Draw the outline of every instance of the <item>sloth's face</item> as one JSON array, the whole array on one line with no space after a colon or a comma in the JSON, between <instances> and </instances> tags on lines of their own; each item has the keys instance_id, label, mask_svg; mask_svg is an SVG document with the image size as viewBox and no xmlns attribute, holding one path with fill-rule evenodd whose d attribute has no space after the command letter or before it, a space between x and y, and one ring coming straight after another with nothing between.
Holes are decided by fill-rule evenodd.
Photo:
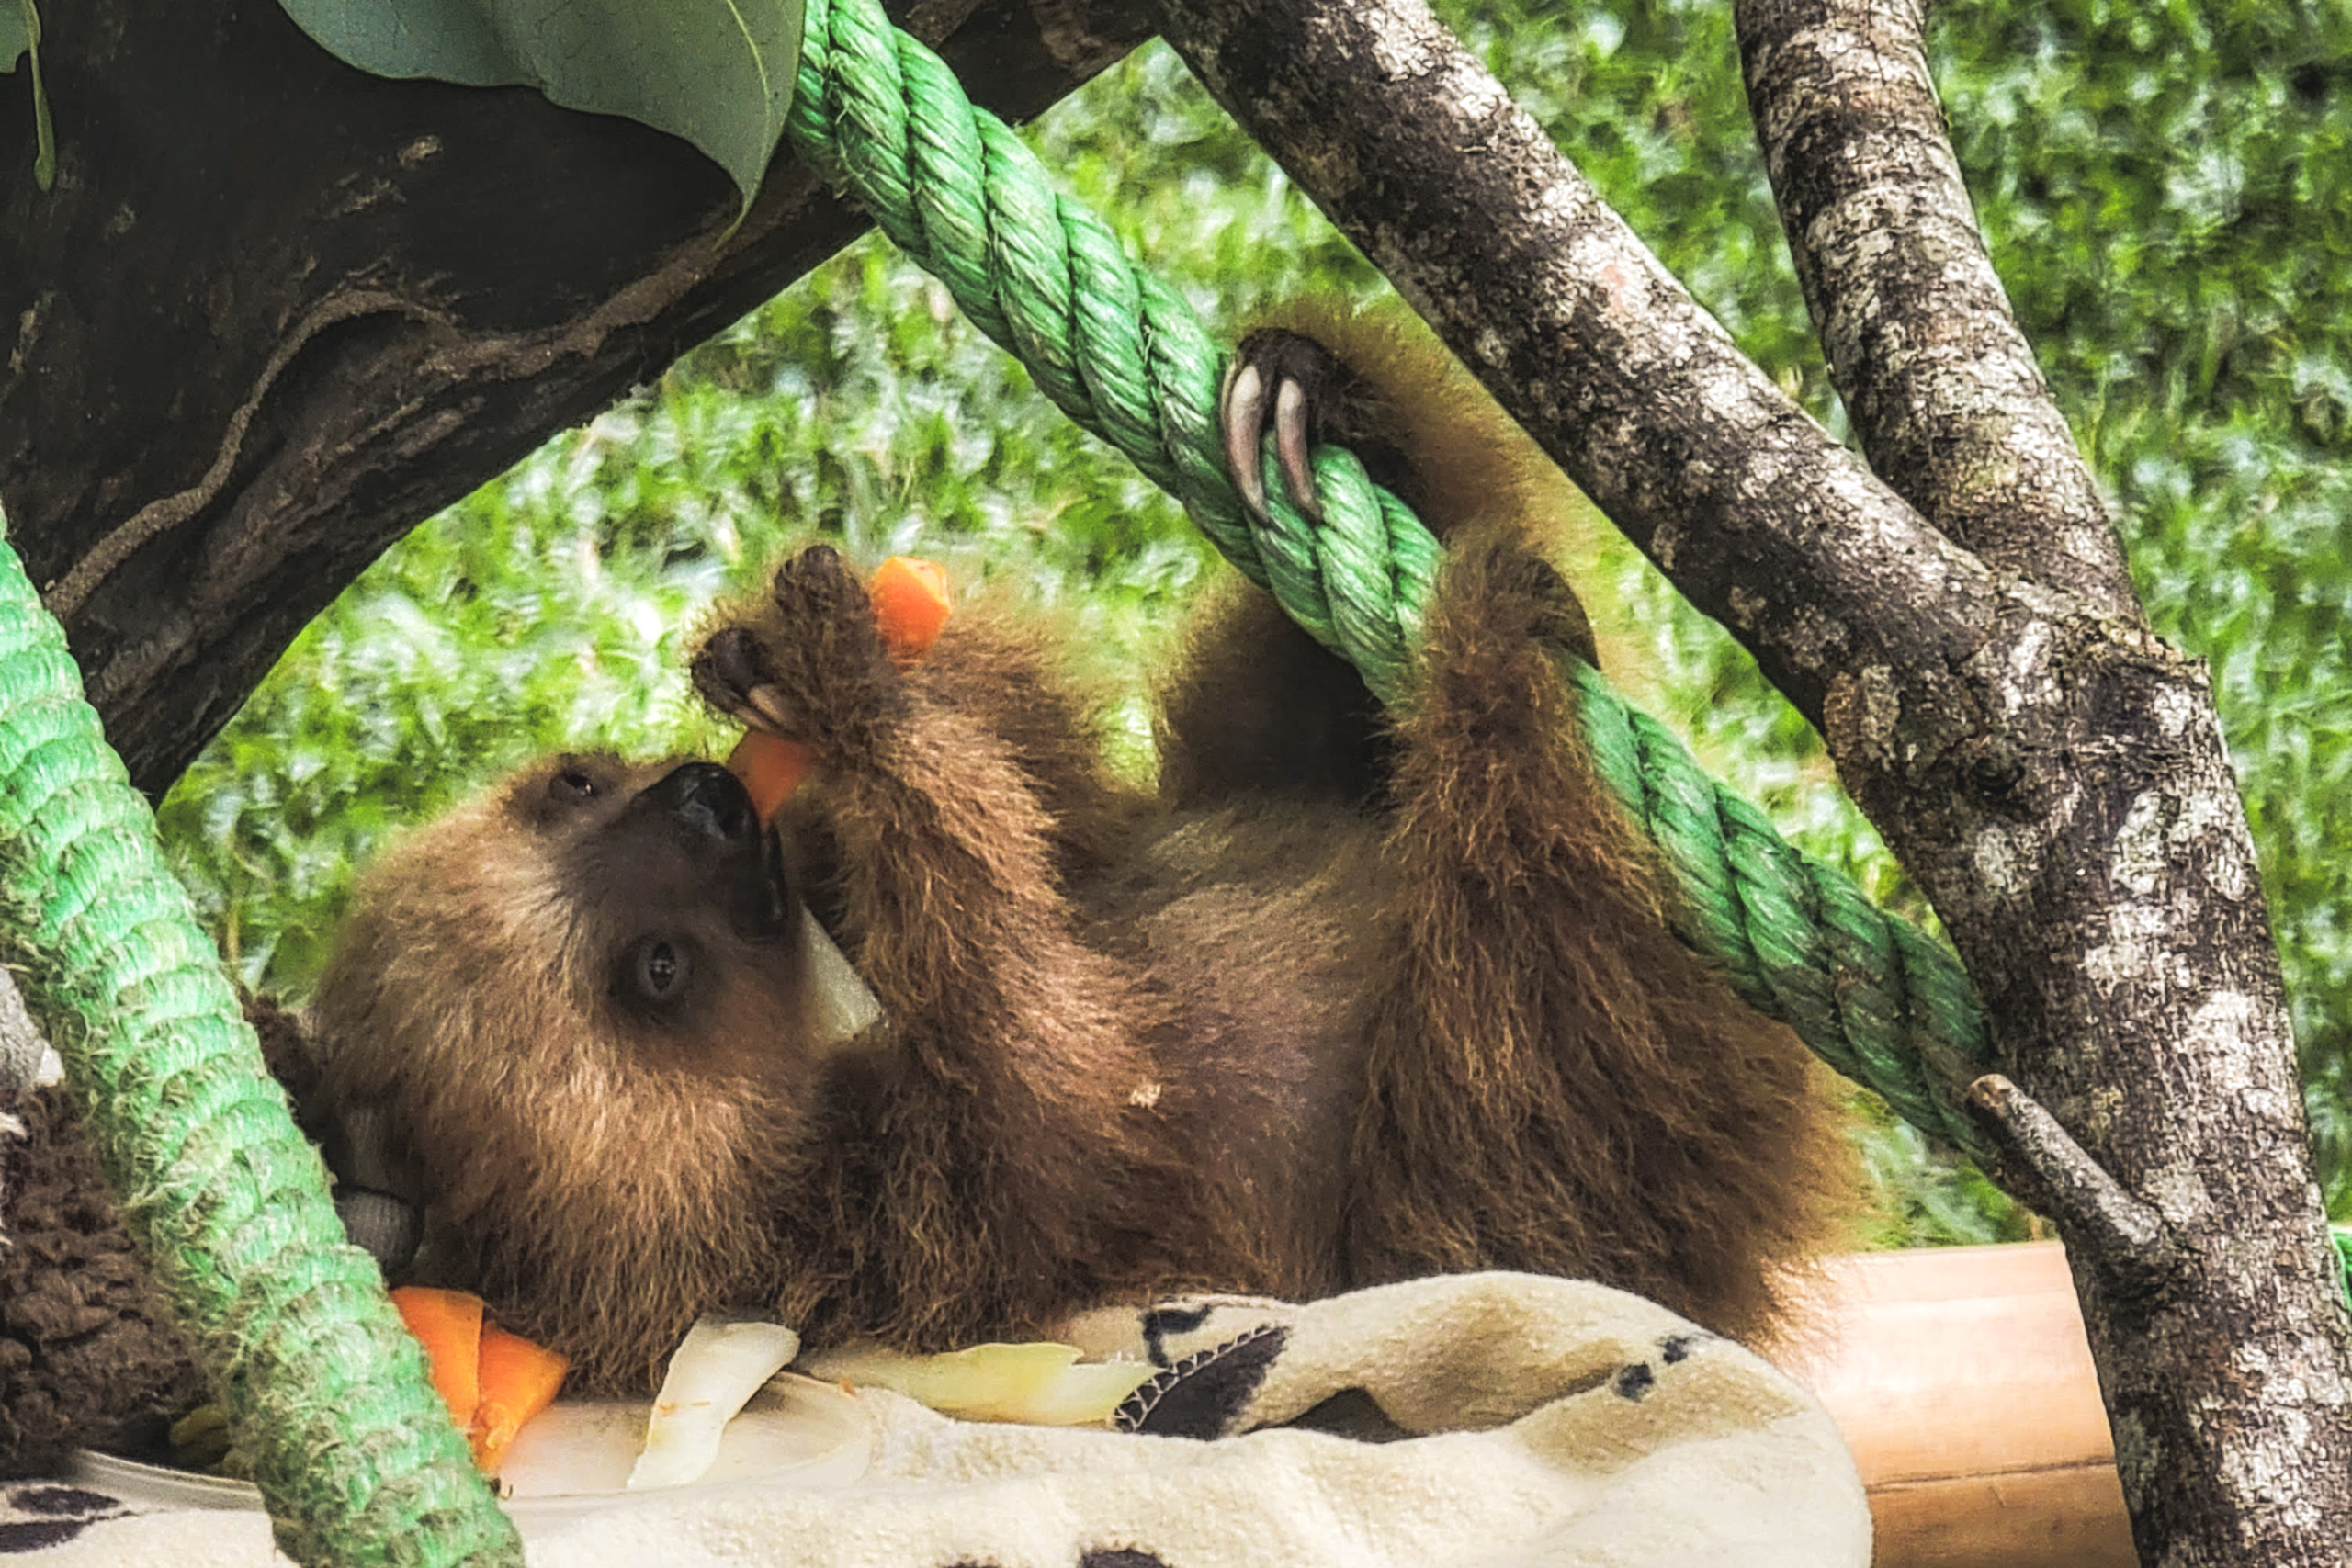
<instances>
[{"instance_id":1,"label":"sloth's face","mask_svg":"<svg viewBox=\"0 0 2352 1568\"><path fill-rule=\"evenodd\" d=\"M758 1295L769 1268L765 1230L776 1150L806 1120L825 1055L842 1032L826 1030L825 990L812 982L806 919L777 846L734 779L708 762L629 764L607 756L561 756L529 769L400 843L365 876L312 1009L324 1059L320 1106L331 1162L345 1179L393 1193L424 1209L430 1275L498 1294L524 1328L589 1354L591 1381L641 1374L699 1310Z\"/></svg>"},{"instance_id":2,"label":"sloth's face","mask_svg":"<svg viewBox=\"0 0 2352 1568\"><path fill-rule=\"evenodd\" d=\"M763 829L744 787L724 769L707 762L628 764L607 756L565 754L513 780L504 794L506 823L521 840L520 856L552 889L571 1003L587 1017L592 1032L626 1047L639 1065L767 1077L805 1054L808 985L799 936L803 914L775 834ZM521 931L523 945L537 945L537 936Z\"/></svg>"},{"instance_id":3,"label":"sloth's face","mask_svg":"<svg viewBox=\"0 0 2352 1568\"><path fill-rule=\"evenodd\" d=\"M565 755L524 776L510 791L510 810L559 880L585 952L582 978L594 983L601 967L604 997L623 1019L676 1031L711 1011L736 970L763 967L790 929L795 906L773 835L763 832L749 797L731 773L708 762L689 762L668 768L625 765L606 757Z\"/></svg>"},{"instance_id":4,"label":"sloth's face","mask_svg":"<svg viewBox=\"0 0 2352 1568\"><path fill-rule=\"evenodd\" d=\"M830 1040L824 998L812 981L804 912L775 834L763 829L742 787L725 770L707 762L628 763L608 755L560 755L526 771L397 846L365 879L318 1004L340 1051L431 1063L487 1096L520 1090L586 1103L676 1075L726 1080L790 1100L806 1086Z\"/></svg>"}]
</instances>

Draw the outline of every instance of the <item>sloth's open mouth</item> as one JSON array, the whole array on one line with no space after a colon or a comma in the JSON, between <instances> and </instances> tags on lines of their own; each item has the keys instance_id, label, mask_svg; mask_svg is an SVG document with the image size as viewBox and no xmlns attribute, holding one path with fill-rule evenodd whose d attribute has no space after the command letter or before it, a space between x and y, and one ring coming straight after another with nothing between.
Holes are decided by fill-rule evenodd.
<instances>
[{"instance_id":1,"label":"sloth's open mouth","mask_svg":"<svg viewBox=\"0 0 2352 1568\"><path fill-rule=\"evenodd\" d=\"M786 935L793 927L796 906L801 903L792 884L782 848L781 835L771 829L759 834L759 861L755 871L748 879L749 886L741 890L730 913L737 934L748 940L773 941Z\"/></svg>"}]
</instances>

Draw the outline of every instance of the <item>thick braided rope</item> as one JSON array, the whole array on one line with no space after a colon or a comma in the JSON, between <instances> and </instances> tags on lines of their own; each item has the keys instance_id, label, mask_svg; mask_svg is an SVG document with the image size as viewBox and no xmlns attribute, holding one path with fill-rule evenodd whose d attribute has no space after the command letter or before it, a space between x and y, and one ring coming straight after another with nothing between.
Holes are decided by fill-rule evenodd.
<instances>
[{"instance_id":1,"label":"thick braided rope","mask_svg":"<svg viewBox=\"0 0 2352 1568\"><path fill-rule=\"evenodd\" d=\"M57 624L41 605L13 549L0 540L0 914L24 996L60 1052L105 1168L176 1321L190 1337L254 1463L281 1550L306 1565L521 1563L520 1545L425 1376L422 1355L385 1297L375 1262L345 1241L319 1156L296 1128L214 949L157 848L153 815L103 736Z\"/></svg>"},{"instance_id":2,"label":"thick braided rope","mask_svg":"<svg viewBox=\"0 0 2352 1568\"><path fill-rule=\"evenodd\" d=\"M1951 954L1909 922L1881 910L1847 877L1790 846L1753 805L1709 776L1676 737L1616 694L1594 666L1564 654L1595 766L1656 843L1677 879L1692 944L1718 959L1743 1000L1788 1025L1835 1069L1878 1090L1913 1125L1947 1135L1973 1156L1988 1154L1980 1133L1959 1108L1970 1082L1991 1068L1992 1044L1973 989Z\"/></svg>"},{"instance_id":3,"label":"thick braided rope","mask_svg":"<svg viewBox=\"0 0 2352 1568\"><path fill-rule=\"evenodd\" d=\"M1404 504L1370 483L1351 456L1326 447L1314 457L1324 521L1319 527L1290 507L1269 461L1272 525L1254 525L1225 474L1215 413L1226 354L1186 303L1134 266L1102 220L1055 189L1039 162L1001 121L970 103L947 68L922 44L891 27L875 0L809 0L796 97L786 132L798 154L863 203L899 248L944 282L969 319L1022 361L1050 399L1178 498L1218 549L1312 635L1352 662L1385 704L1402 696L1442 551ZM1792 850L1748 803L1705 776L1685 750L1654 722L1629 712L1589 669L1572 671L1600 769L1661 847L1680 880L1692 941L1725 965L1749 1004L1787 1023L1831 1065L1877 1089L1910 1122L1982 1156L1984 1142L1959 1108L1959 1090L1995 1065L1982 1008L1951 954L1912 927L1878 912L1849 880Z\"/></svg>"}]
</instances>

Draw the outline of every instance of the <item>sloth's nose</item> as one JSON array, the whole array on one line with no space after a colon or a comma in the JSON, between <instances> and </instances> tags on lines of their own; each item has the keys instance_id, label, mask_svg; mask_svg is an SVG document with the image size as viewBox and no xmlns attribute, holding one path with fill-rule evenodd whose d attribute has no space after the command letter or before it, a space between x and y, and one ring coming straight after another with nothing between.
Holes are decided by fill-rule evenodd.
<instances>
[{"instance_id":1,"label":"sloth's nose","mask_svg":"<svg viewBox=\"0 0 2352 1568\"><path fill-rule=\"evenodd\" d=\"M692 835L730 846L752 842L759 838L758 818L748 793L734 776L718 764L697 761L684 764L645 789L645 803L672 818Z\"/></svg>"}]
</instances>

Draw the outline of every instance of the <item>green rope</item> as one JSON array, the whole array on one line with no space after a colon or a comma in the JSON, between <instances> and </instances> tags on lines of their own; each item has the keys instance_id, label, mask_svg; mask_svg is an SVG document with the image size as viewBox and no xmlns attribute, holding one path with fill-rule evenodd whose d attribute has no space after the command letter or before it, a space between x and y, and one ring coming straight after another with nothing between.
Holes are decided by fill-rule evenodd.
<instances>
[{"instance_id":1,"label":"green rope","mask_svg":"<svg viewBox=\"0 0 2352 1568\"><path fill-rule=\"evenodd\" d=\"M1877 1090L1902 1117L1927 1132L1943 1134L1975 1157L1990 1152L1961 1107L1969 1084L1993 1067L1991 1041L1975 995L1953 956L1913 924L1877 908L1848 877L1791 846L1756 807L1708 775L1679 740L1655 720L1626 705L1591 664L1565 655L1596 768L1657 845L1678 882L1692 944L1717 959L1744 1001L1786 1024L1836 1070Z\"/></svg>"},{"instance_id":2,"label":"green rope","mask_svg":"<svg viewBox=\"0 0 2352 1568\"><path fill-rule=\"evenodd\" d=\"M229 1409L287 1555L311 1565L521 1563L520 1546L425 1375L422 1354L385 1296L374 1261L345 1241L317 1153L296 1129L220 960L157 849L153 814L105 739L57 624L41 605L13 549L0 539L0 903L25 998L58 1049L103 1164L161 1289Z\"/></svg>"},{"instance_id":3,"label":"green rope","mask_svg":"<svg viewBox=\"0 0 2352 1568\"><path fill-rule=\"evenodd\" d=\"M1396 498L1371 484L1352 456L1328 446L1315 454L1321 525L1291 508L1269 458L1270 525L1250 517L1225 472L1215 414L1226 353L1181 298L1133 266L1102 221L1053 187L1040 163L1001 120L969 103L950 71L922 44L891 28L876 0L811 0L787 138L800 156L863 203L895 243L943 282L973 322L1022 360L1048 398L1179 499L1216 547L1312 635L1350 660L1385 704L1403 694L1442 550ZM1910 925L1877 911L1849 880L1790 848L1753 807L1710 778L1663 728L1629 709L1580 661L1570 671L1599 767L1679 874L1693 942L1723 964L1747 1002L1790 1025L1826 1062L1878 1090L1907 1120L1981 1157L1987 1148L1959 1105L1965 1085L1996 1065L1983 1010L1952 954Z\"/></svg>"}]
</instances>

